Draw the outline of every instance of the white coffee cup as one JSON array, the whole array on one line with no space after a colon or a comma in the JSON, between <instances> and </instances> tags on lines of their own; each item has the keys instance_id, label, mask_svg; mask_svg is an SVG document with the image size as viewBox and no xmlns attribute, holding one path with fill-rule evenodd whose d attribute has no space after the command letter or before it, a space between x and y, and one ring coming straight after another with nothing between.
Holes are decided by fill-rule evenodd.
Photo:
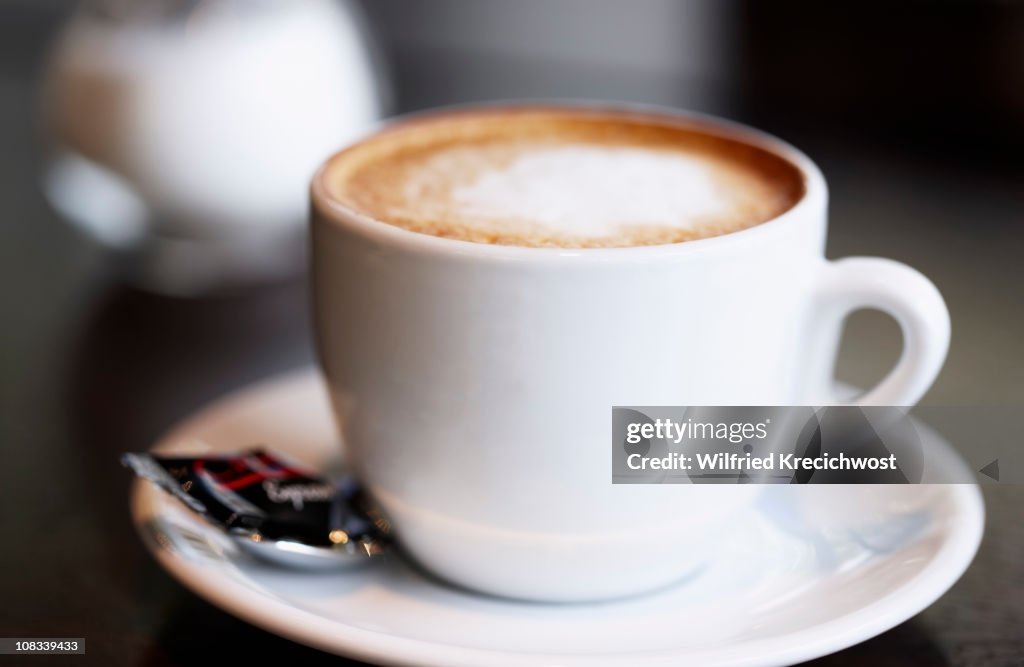
<instances>
[{"instance_id":1,"label":"white coffee cup","mask_svg":"<svg viewBox=\"0 0 1024 667\"><path fill-rule=\"evenodd\" d=\"M366 217L331 196L325 177L339 153L319 171L312 185L312 262L316 335L320 360L349 461L391 521L402 547L429 571L450 582L487 593L534 600L577 601L609 598L652 590L682 578L708 558L707 541L733 512L750 502L755 489L747 485L612 485L609 443L613 405L820 405L846 402L832 394L832 368L843 318L857 308L876 308L891 314L903 328L904 350L893 371L856 402L867 405L911 405L927 390L943 364L949 341L949 316L937 288L917 271L892 260L873 258L824 259L827 189L820 171L805 155L780 140L741 125L702 116L673 114L670 119L772 151L799 168L805 183L803 199L777 218L738 232L677 244L595 249L538 248L466 242L413 232Z\"/></svg>"}]
</instances>

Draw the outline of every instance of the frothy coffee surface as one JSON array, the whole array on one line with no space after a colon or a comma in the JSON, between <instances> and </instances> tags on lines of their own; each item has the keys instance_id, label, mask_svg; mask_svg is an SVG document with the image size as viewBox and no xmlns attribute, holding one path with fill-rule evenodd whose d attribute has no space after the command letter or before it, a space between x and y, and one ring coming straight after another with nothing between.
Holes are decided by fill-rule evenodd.
<instances>
[{"instance_id":1,"label":"frothy coffee surface","mask_svg":"<svg viewBox=\"0 0 1024 667\"><path fill-rule=\"evenodd\" d=\"M324 176L330 193L348 207L378 220L421 233L476 242L522 246L613 247L674 243L732 232L770 220L793 206L803 193L803 178L795 166L772 153L738 141L708 133L669 116L578 109L519 108L451 112L400 123L337 155Z\"/></svg>"}]
</instances>

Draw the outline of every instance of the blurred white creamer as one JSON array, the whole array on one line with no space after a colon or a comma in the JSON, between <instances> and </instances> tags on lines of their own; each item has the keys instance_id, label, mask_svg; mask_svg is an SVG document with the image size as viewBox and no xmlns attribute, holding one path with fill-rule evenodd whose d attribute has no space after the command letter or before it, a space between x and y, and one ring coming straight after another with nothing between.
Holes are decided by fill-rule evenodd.
<instances>
[{"instance_id":1,"label":"blurred white creamer","mask_svg":"<svg viewBox=\"0 0 1024 667\"><path fill-rule=\"evenodd\" d=\"M335 0L109 0L83 3L56 40L44 84L43 122L52 151L43 188L59 212L109 246L130 249L138 261L133 279L156 290L188 294L271 277L297 268L301 257L310 176L326 156L362 132L381 115L383 86L375 69L361 19L352 6Z\"/></svg>"}]
</instances>

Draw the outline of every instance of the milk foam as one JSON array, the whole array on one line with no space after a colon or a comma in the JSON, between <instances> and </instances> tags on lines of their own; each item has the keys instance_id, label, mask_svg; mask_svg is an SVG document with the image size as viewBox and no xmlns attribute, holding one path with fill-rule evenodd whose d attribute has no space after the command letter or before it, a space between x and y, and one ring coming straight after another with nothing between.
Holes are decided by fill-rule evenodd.
<instances>
[{"instance_id":1,"label":"milk foam","mask_svg":"<svg viewBox=\"0 0 1024 667\"><path fill-rule=\"evenodd\" d=\"M475 179L452 188L449 199L465 221L479 220L483 224L492 224L494 220L529 220L564 234L587 236L609 236L623 225L640 224L686 229L699 228L701 221L732 209L730 193L715 179L715 165L706 158L679 152L628 147L571 145L531 148L512 158L510 163L481 171Z\"/></svg>"},{"instance_id":2,"label":"milk foam","mask_svg":"<svg viewBox=\"0 0 1024 667\"><path fill-rule=\"evenodd\" d=\"M326 181L334 197L371 218L418 233L471 242L531 247L604 248L681 243L734 232L771 220L796 203L803 192L801 173L784 159L756 147L662 116L544 107L453 112L401 123L339 154L331 163Z\"/></svg>"}]
</instances>

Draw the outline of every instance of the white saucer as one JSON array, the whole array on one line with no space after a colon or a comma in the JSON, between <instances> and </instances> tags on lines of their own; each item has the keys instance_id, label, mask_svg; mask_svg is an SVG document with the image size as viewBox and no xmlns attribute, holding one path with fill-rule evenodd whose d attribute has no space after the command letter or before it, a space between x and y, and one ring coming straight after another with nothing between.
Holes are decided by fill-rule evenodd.
<instances>
[{"instance_id":1,"label":"white saucer","mask_svg":"<svg viewBox=\"0 0 1024 667\"><path fill-rule=\"evenodd\" d=\"M320 649L377 663L407 665L632 665L789 665L839 650L890 629L928 606L957 580L973 558L983 532L983 503L976 485L765 487L759 510L752 510L732 527L729 538L715 546L714 563L687 582L655 595L608 603L585 605L548 605L514 602L480 596L441 585L393 558L348 571L311 573L282 570L255 561L150 483L135 482L131 510L138 529L158 562L187 587L221 608L267 630ZM263 444L317 467L340 465L332 421L318 374L308 370L256 386L215 403L178 427L158 445L158 450L231 450ZM962 465L945 442L930 434L934 480Z\"/></svg>"}]
</instances>

